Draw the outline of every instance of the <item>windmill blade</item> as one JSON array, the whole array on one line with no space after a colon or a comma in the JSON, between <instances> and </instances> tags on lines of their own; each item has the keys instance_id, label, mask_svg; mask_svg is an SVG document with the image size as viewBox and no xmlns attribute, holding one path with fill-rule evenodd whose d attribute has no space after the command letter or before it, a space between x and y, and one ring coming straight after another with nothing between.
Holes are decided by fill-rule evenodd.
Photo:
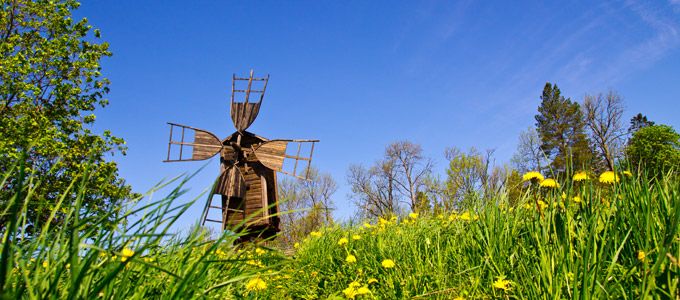
<instances>
[{"instance_id":1,"label":"windmill blade","mask_svg":"<svg viewBox=\"0 0 680 300\"><path fill-rule=\"evenodd\" d=\"M312 157L315 143L320 140L272 140L253 147L253 152L258 159L265 167L300 179L307 180L309 176L309 169L311 165ZM310 145L310 148L302 154L302 145ZM294 155L286 153L289 148L296 154Z\"/></svg>"},{"instance_id":2,"label":"windmill blade","mask_svg":"<svg viewBox=\"0 0 680 300\"><path fill-rule=\"evenodd\" d=\"M251 70L249 77L245 78L237 77L233 74L232 83L232 90L230 110L230 114L235 127L238 132L242 132L248 128L253 123L259 112L260 106L264 96L268 82L269 76L258 78L253 77L253 70ZM243 82L247 87L240 87L236 85ZM253 86L254 81L257 86ZM253 94L253 99L251 99L251 94Z\"/></svg>"},{"instance_id":3,"label":"windmill blade","mask_svg":"<svg viewBox=\"0 0 680 300\"><path fill-rule=\"evenodd\" d=\"M207 131L195 128L189 126L172 123L168 123L170 126L170 136L168 144L168 154L165 162L190 161L204 160L212 157L223 149L222 142L213 134ZM188 152L191 152L191 157L188 156ZM172 149L176 149L175 153Z\"/></svg>"}]
</instances>

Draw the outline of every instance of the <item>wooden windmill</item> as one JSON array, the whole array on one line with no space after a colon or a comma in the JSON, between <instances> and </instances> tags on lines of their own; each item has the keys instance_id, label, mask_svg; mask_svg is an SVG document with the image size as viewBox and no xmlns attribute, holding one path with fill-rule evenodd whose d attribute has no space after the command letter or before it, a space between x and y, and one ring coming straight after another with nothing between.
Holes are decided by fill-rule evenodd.
<instances>
[{"instance_id":1,"label":"wooden windmill","mask_svg":"<svg viewBox=\"0 0 680 300\"><path fill-rule=\"evenodd\" d=\"M257 116L265 93L269 77L255 78L251 69L249 77L243 78L233 76L230 111L231 118L236 129L234 133L221 140L214 134L207 131L170 122L170 136L166 162L191 161L206 160L220 153L220 173L209 196L202 215L202 225L206 222L222 223L222 229L239 230L242 226L249 234L246 238L257 236L267 239L279 231L276 171L303 179L308 178L314 147L317 140L266 139L245 130L253 123ZM211 210L217 209L221 214L221 221L209 217ZM214 205L213 195L219 195L220 205ZM295 154L287 154L287 150L292 150Z\"/></svg>"}]
</instances>

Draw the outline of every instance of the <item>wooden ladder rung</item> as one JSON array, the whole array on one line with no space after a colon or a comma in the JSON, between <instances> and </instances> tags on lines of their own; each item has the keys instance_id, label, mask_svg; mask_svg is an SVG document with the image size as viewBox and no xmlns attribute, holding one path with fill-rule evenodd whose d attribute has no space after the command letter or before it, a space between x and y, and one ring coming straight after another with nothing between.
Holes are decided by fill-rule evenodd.
<instances>
[{"instance_id":1,"label":"wooden ladder rung","mask_svg":"<svg viewBox=\"0 0 680 300\"><path fill-rule=\"evenodd\" d=\"M217 206L210 205L209 207L212 208L223 209L221 207Z\"/></svg>"},{"instance_id":2,"label":"wooden ladder rung","mask_svg":"<svg viewBox=\"0 0 680 300\"><path fill-rule=\"evenodd\" d=\"M206 217L205 221L208 221L218 223L222 223L222 221L220 221L212 219L207 219Z\"/></svg>"}]
</instances>

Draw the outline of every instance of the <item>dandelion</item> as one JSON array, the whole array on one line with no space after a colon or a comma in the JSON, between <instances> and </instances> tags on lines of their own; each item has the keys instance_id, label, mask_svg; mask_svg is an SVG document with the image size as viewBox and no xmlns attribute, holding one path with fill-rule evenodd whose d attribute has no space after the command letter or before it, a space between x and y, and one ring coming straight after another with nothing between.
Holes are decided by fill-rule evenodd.
<instances>
[{"instance_id":1,"label":"dandelion","mask_svg":"<svg viewBox=\"0 0 680 300\"><path fill-rule=\"evenodd\" d=\"M417 219L418 215L418 213L413 212L409 214L409 217L412 219Z\"/></svg>"},{"instance_id":2,"label":"dandelion","mask_svg":"<svg viewBox=\"0 0 680 300\"><path fill-rule=\"evenodd\" d=\"M469 221L471 220L471 216L469 212L465 212L459 216L460 219L465 221Z\"/></svg>"},{"instance_id":3,"label":"dandelion","mask_svg":"<svg viewBox=\"0 0 680 300\"><path fill-rule=\"evenodd\" d=\"M128 248L124 248L121 253L121 262L125 262L131 257L134 255L134 251Z\"/></svg>"},{"instance_id":4,"label":"dandelion","mask_svg":"<svg viewBox=\"0 0 680 300\"><path fill-rule=\"evenodd\" d=\"M577 173L573 176L573 181L581 181L588 180L589 178L588 174L585 172L582 171Z\"/></svg>"},{"instance_id":5,"label":"dandelion","mask_svg":"<svg viewBox=\"0 0 680 300\"><path fill-rule=\"evenodd\" d=\"M310 231L310 236L315 237L320 237L322 236L321 232L316 231L312 231L311 233Z\"/></svg>"},{"instance_id":6,"label":"dandelion","mask_svg":"<svg viewBox=\"0 0 680 300\"><path fill-rule=\"evenodd\" d=\"M345 260L348 263L355 263L357 260L355 256L351 254L347 255L347 256Z\"/></svg>"},{"instance_id":7,"label":"dandelion","mask_svg":"<svg viewBox=\"0 0 680 300\"><path fill-rule=\"evenodd\" d=\"M360 240L361 238L361 236L356 234L352 236L352 240Z\"/></svg>"},{"instance_id":8,"label":"dandelion","mask_svg":"<svg viewBox=\"0 0 680 300\"><path fill-rule=\"evenodd\" d=\"M386 259L381 262L382 267L383 267L387 269L395 267L395 264L393 260L389 259Z\"/></svg>"},{"instance_id":9,"label":"dandelion","mask_svg":"<svg viewBox=\"0 0 680 300\"><path fill-rule=\"evenodd\" d=\"M257 255L261 255L266 253L266 251L260 248L256 248L255 251Z\"/></svg>"},{"instance_id":10,"label":"dandelion","mask_svg":"<svg viewBox=\"0 0 680 300\"><path fill-rule=\"evenodd\" d=\"M370 291L368 287L367 286L363 286L356 290L356 294L358 295L362 295L370 293Z\"/></svg>"},{"instance_id":11,"label":"dandelion","mask_svg":"<svg viewBox=\"0 0 680 300\"><path fill-rule=\"evenodd\" d=\"M42 266L45 268L47 268L49 264L48 265L48 261L43 261Z\"/></svg>"},{"instance_id":12,"label":"dandelion","mask_svg":"<svg viewBox=\"0 0 680 300\"><path fill-rule=\"evenodd\" d=\"M637 259L642 262L644 262L646 258L646 253L644 251L640 250L641 251L638 251L637 255Z\"/></svg>"},{"instance_id":13,"label":"dandelion","mask_svg":"<svg viewBox=\"0 0 680 300\"><path fill-rule=\"evenodd\" d=\"M371 224L366 222L366 223L363 224L365 228L369 229L373 226Z\"/></svg>"},{"instance_id":14,"label":"dandelion","mask_svg":"<svg viewBox=\"0 0 680 300\"><path fill-rule=\"evenodd\" d=\"M457 297L452 300L464 300L464 297L460 296Z\"/></svg>"},{"instance_id":15,"label":"dandelion","mask_svg":"<svg viewBox=\"0 0 680 300\"><path fill-rule=\"evenodd\" d=\"M542 182L544 179L543 175L536 171L532 171L525 173L522 178L523 180L524 181L531 181L535 180L539 182Z\"/></svg>"},{"instance_id":16,"label":"dandelion","mask_svg":"<svg viewBox=\"0 0 680 300\"><path fill-rule=\"evenodd\" d=\"M267 286L266 282L258 277L250 280L246 285L246 290L251 291L259 291L264 290L268 287Z\"/></svg>"},{"instance_id":17,"label":"dandelion","mask_svg":"<svg viewBox=\"0 0 680 300\"><path fill-rule=\"evenodd\" d=\"M610 171L606 171L599 176L599 181L602 183L608 184L612 184L619 181L619 177L614 172Z\"/></svg>"},{"instance_id":18,"label":"dandelion","mask_svg":"<svg viewBox=\"0 0 680 300\"><path fill-rule=\"evenodd\" d=\"M341 246L343 246L347 244L348 244L348 239L343 237L343 238L340 239L337 244Z\"/></svg>"},{"instance_id":19,"label":"dandelion","mask_svg":"<svg viewBox=\"0 0 680 300\"><path fill-rule=\"evenodd\" d=\"M497 278L497 280L493 283L493 287L499 289L503 289L501 290L507 291L511 290L510 284L511 286L512 282L509 280L505 279L505 276L502 275Z\"/></svg>"},{"instance_id":20,"label":"dandelion","mask_svg":"<svg viewBox=\"0 0 680 300\"><path fill-rule=\"evenodd\" d=\"M379 281L375 278L371 278L367 280L368 284L376 283Z\"/></svg>"},{"instance_id":21,"label":"dandelion","mask_svg":"<svg viewBox=\"0 0 680 300\"><path fill-rule=\"evenodd\" d=\"M552 179L549 178L542 181L541 180L540 187L552 188L556 188L560 186L559 185L554 179Z\"/></svg>"},{"instance_id":22,"label":"dandelion","mask_svg":"<svg viewBox=\"0 0 680 300\"><path fill-rule=\"evenodd\" d=\"M541 200L538 200L537 203L541 211L542 210L543 210L547 208L548 207L547 203Z\"/></svg>"},{"instance_id":23,"label":"dandelion","mask_svg":"<svg viewBox=\"0 0 680 300\"><path fill-rule=\"evenodd\" d=\"M296 249L300 247L300 246L299 242L295 242L297 243L294 243L293 247Z\"/></svg>"},{"instance_id":24,"label":"dandelion","mask_svg":"<svg viewBox=\"0 0 680 300\"><path fill-rule=\"evenodd\" d=\"M562 200L565 200L567 197L566 193L564 192L562 192L561 197Z\"/></svg>"},{"instance_id":25,"label":"dandelion","mask_svg":"<svg viewBox=\"0 0 680 300\"><path fill-rule=\"evenodd\" d=\"M576 203L581 203L582 201L581 197L577 195L572 198L572 200Z\"/></svg>"},{"instance_id":26,"label":"dandelion","mask_svg":"<svg viewBox=\"0 0 680 300\"><path fill-rule=\"evenodd\" d=\"M624 171L622 172L624 176L628 177L632 177L632 173L631 172L626 170L627 171Z\"/></svg>"}]
</instances>

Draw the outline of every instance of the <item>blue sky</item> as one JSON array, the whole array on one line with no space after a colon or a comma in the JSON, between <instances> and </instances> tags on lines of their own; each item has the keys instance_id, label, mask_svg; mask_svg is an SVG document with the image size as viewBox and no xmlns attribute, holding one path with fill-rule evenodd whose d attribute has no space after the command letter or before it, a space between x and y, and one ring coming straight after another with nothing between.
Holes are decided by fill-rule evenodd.
<instances>
[{"instance_id":1,"label":"blue sky","mask_svg":"<svg viewBox=\"0 0 680 300\"><path fill-rule=\"evenodd\" d=\"M120 173L138 191L145 191L162 179L197 170L204 162L163 164L167 149L168 121L205 129L223 137L234 131L229 115L230 80L233 73L244 75L252 68L256 73L272 75L259 116L249 130L268 138L320 138L314 154L315 165L333 176L340 186L335 196L337 218L346 219L353 211L345 175L350 164L370 164L381 156L387 143L405 139L421 144L427 156L434 158L439 174L446 168L443 152L446 147L496 149L497 164L507 162L514 152L519 132L533 125L540 94L546 81L557 83L564 95L580 102L585 94L617 90L624 98L626 107L625 122L640 111L652 120L680 129L680 0L652 2L624 1L558 2L474 1L295 1L90 1L83 3L76 16L86 16L110 44L114 56L103 61L103 73L111 79L110 105L98 111L96 130L110 129L129 143L128 156L114 156L120 167ZM191 183L187 201L208 187L218 172L218 160L214 158ZM178 224L180 229L197 221L203 204L200 200Z\"/></svg>"}]
</instances>

